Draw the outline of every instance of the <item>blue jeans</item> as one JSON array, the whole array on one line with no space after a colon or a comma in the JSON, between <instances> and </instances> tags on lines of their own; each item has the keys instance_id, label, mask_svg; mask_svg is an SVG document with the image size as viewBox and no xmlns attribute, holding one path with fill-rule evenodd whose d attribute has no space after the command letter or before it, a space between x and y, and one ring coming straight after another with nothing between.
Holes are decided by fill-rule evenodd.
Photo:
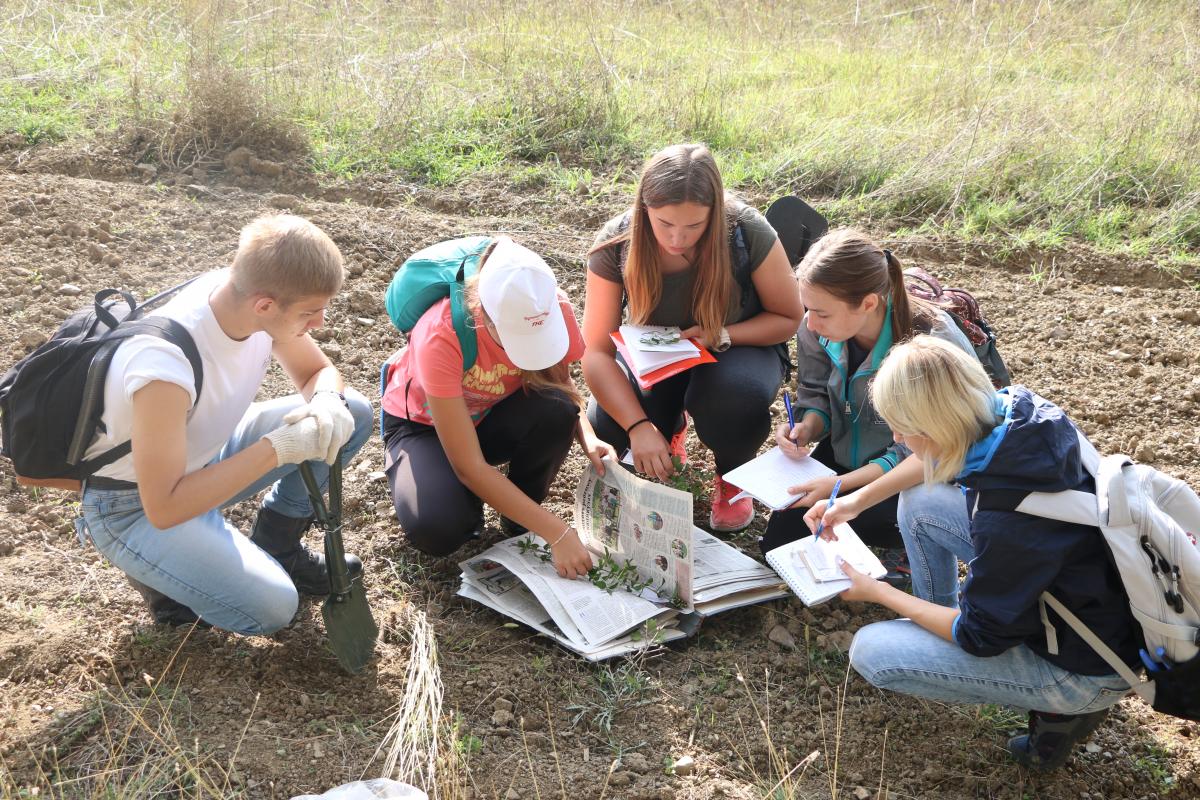
<instances>
[{"instance_id":1,"label":"blue jeans","mask_svg":"<svg viewBox=\"0 0 1200 800\"><path fill-rule=\"evenodd\" d=\"M1117 675L1089 676L1075 674L1051 664L1023 644L992 657L978 657L967 653L957 644L941 638L905 618L870 624L860 629L854 637L849 656L854 669L875 687L941 701L971 704L992 703L1045 712L1072 714L1092 712L1114 705L1130 690L1128 684Z\"/></svg>"},{"instance_id":2,"label":"blue jeans","mask_svg":"<svg viewBox=\"0 0 1200 800\"><path fill-rule=\"evenodd\" d=\"M166 530L156 529L147 519L137 490L96 489L85 485L77 527L109 561L132 578L185 605L211 625L245 635L273 633L290 623L298 606L297 590L282 567L228 522L217 508ZM270 488L262 504L281 515L296 518L309 517L313 511L297 465L286 465L269 472L224 504L230 506ZM251 405L215 461L224 460L257 442L262 436L278 427L286 414L304 402L299 394ZM372 433L374 420L371 404L362 394L347 388L345 394L356 425L341 458L347 464ZM325 462L309 462L322 487L327 482L329 469Z\"/></svg>"},{"instance_id":3,"label":"blue jeans","mask_svg":"<svg viewBox=\"0 0 1200 800\"><path fill-rule=\"evenodd\" d=\"M909 561L914 595L942 606L954 608L958 605L959 573L958 561L969 562L974 555L965 497L958 487L945 483L930 485L921 484L900 493L897 509L897 520Z\"/></svg>"},{"instance_id":4,"label":"blue jeans","mask_svg":"<svg viewBox=\"0 0 1200 800\"><path fill-rule=\"evenodd\" d=\"M850 652L851 665L871 684L879 688L941 701L967 703L993 703L1047 712L1074 714L1099 710L1117 703L1130 688L1118 675L1088 676L1072 673L1050 663L1022 644L993 657L979 657L905 619L869 624L856 633ZM915 595L945 607L958 607L959 561L969 562L974 555L966 504L961 490L948 484L922 485L901 492L898 507L898 521L909 558Z\"/></svg>"}]
</instances>

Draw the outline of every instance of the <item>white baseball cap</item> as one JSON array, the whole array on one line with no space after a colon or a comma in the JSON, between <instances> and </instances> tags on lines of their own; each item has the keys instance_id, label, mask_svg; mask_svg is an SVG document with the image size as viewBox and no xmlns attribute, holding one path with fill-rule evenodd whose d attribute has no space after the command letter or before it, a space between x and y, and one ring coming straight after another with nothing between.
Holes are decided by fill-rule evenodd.
<instances>
[{"instance_id":1,"label":"white baseball cap","mask_svg":"<svg viewBox=\"0 0 1200 800\"><path fill-rule=\"evenodd\" d=\"M500 343L515 366L523 370L542 370L559 363L567 353L569 341L566 325L559 305L556 280L552 271L540 256L506 237L499 237L480 273L478 284L479 297L484 310L495 327Z\"/></svg>"}]
</instances>

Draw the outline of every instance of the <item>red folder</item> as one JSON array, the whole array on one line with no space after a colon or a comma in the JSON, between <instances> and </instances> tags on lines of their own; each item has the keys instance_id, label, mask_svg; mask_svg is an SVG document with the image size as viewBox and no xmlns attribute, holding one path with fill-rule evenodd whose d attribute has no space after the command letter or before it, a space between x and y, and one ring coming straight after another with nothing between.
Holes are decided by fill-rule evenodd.
<instances>
[{"instance_id":1,"label":"red folder","mask_svg":"<svg viewBox=\"0 0 1200 800\"><path fill-rule=\"evenodd\" d=\"M699 354L689 358L685 358L654 370L643 376L637 376L633 366L634 362L619 331L614 331L609 335L642 389L649 389L656 383L685 371L698 365L717 362L717 359L694 337L689 340L699 348Z\"/></svg>"}]
</instances>

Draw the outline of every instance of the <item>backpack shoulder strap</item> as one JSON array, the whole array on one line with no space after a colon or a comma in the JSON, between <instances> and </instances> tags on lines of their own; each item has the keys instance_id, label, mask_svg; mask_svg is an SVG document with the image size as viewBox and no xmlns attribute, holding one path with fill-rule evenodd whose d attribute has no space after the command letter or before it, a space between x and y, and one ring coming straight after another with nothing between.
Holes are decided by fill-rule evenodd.
<instances>
[{"instance_id":1,"label":"backpack shoulder strap","mask_svg":"<svg viewBox=\"0 0 1200 800\"><path fill-rule=\"evenodd\" d=\"M463 372L468 371L476 362L478 355L478 342L476 332L471 324L471 320L465 297L464 281L478 272L480 259L492 241L490 238L484 241L480 247L465 256L460 263L455 280L451 286L450 294L452 321L463 355Z\"/></svg>"},{"instance_id":2,"label":"backpack shoulder strap","mask_svg":"<svg viewBox=\"0 0 1200 800\"><path fill-rule=\"evenodd\" d=\"M1118 656L1106 643L1092 632L1089 627L1062 603L1048 592L1043 592L1039 599L1040 613L1048 631L1052 631L1053 627L1049 622L1045 609L1048 605L1067 623L1069 627L1085 641L1138 695L1150 705L1154 703L1156 686L1153 682L1145 682L1126 664ZM1055 641L1050 653L1057 653L1058 649Z\"/></svg>"},{"instance_id":3,"label":"backpack shoulder strap","mask_svg":"<svg viewBox=\"0 0 1200 800\"><path fill-rule=\"evenodd\" d=\"M739 221L733 227L732 239L733 249L732 247L733 262L732 267L734 278L744 293L751 287L752 283L751 257L743 226Z\"/></svg>"},{"instance_id":4,"label":"backpack shoulder strap","mask_svg":"<svg viewBox=\"0 0 1200 800\"><path fill-rule=\"evenodd\" d=\"M1094 446L1077 430L1082 465L1085 471L1096 480L1097 493L1074 490L1055 492L1012 492L1000 490L981 491L976 508L984 510L1011 510L1043 518L1098 527L1108 524L1120 524L1129 517L1128 505L1123 491L1109 491L1116 481L1121 481L1121 468L1129 461L1125 456L1117 455L1102 458Z\"/></svg>"},{"instance_id":5,"label":"backpack shoulder strap","mask_svg":"<svg viewBox=\"0 0 1200 800\"><path fill-rule=\"evenodd\" d=\"M123 457L131 451L131 442L125 442L87 461L82 459L98 424L103 405L104 384L111 361L119 345L131 336L148 335L163 339L179 347L190 364L194 375L196 400L192 412L198 404L203 385L203 367L201 358L192 336L182 324L170 318L151 316L121 325L105 336L102 344L92 358L84 385L81 405L67 457L68 464L80 464L80 470L88 476Z\"/></svg>"}]
</instances>

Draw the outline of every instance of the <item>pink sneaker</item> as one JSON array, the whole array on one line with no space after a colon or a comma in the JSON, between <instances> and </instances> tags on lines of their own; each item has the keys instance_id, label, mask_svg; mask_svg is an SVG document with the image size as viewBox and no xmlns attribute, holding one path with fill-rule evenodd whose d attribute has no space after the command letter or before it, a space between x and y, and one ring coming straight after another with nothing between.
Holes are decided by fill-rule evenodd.
<instances>
[{"instance_id":1,"label":"pink sneaker","mask_svg":"<svg viewBox=\"0 0 1200 800\"><path fill-rule=\"evenodd\" d=\"M683 413L683 424L679 431L675 432L669 441L669 452L673 458L678 458L680 466L685 466L688 462L688 457L686 449L686 439L689 421L687 413Z\"/></svg>"},{"instance_id":2,"label":"pink sneaker","mask_svg":"<svg viewBox=\"0 0 1200 800\"><path fill-rule=\"evenodd\" d=\"M720 475L716 475L714 485L710 516L710 526L713 531L730 532L739 531L749 526L754 517L753 501L746 497L731 503L730 499L739 493L739 489L725 482Z\"/></svg>"}]
</instances>

